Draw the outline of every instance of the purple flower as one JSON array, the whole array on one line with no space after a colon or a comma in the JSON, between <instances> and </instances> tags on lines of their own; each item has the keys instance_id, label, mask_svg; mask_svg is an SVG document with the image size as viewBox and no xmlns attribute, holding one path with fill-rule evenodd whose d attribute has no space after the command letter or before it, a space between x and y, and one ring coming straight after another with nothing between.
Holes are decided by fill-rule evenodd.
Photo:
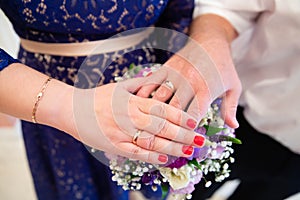
<instances>
[{"instance_id":1,"label":"purple flower","mask_svg":"<svg viewBox=\"0 0 300 200\"><path fill-rule=\"evenodd\" d=\"M212 104L217 104L220 109L222 103L222 99L220 98L217 99L212 102Z\"/></svg>"},{"instance_id":2,"label":"purple flower","mask_svg":"<svg viewBox=\"0 0 300 200\"><path fill-rule=\"evenodd\" d=\"M150 172L143 174L142 179L142 183L146 184L147 185L152 185L155 179L158 179L156 178L160 177L159 171L155 170L157 171Z\"/></svg>"},{"instance_id":3,"label":"purple flower","mask_svg":"<svg viewBox=\"0 0 300 200\"><path fill-rule=\"evenodd\" d=\"M187 165L188 159L186 158L180 157L178 158L168 165L166 166L173 169L174 168L179 168L185 165L186 163Z\"/></svg>"},{"instance_id":4,"label":"purple flower","mask_svg":"<svg viewBox=\"0 0 300 200\"><path fill-rule=\"evenodd\" d=\"M151 73L151 68L145 68L141 69L134 77L136 78L141 77L143 77L148 74Z\"/></svg>"},{"instance_id":5,"label":"purple flower","mask_svg":"<svg viewBox=\"0 0 300 200\"><path fill-rule=\"evenodd\" d=\"M144 184L148 184L152 185L154 180L155 180L154 176L150 173L145 173L142 177L142 181Z\"/></svg>"},{"instance_id":6,"label":"purple flower","mask_svg":"<svg viewBox=\"0 0 300 200\"><path fill-rule=\"evenodd\" d=\"M197 134L198 133L202 135L205 135L207 131L206 131L205 127L198 127L194 130Z\"/></svg>"},{"instance_id":7,"label":"purple flower","mask_svg":"<svg viewBox=\"0 0 300 200\"><path fill-rule=\"evenodd\" d=\"M218 145L215 149L215 154L211 154L208 156L212 159L220 159L222 154L223 154L223 153L225 149L225 148L220 145Z\"/></svg>"},{"instance_id":8,"label":"purple flower","mask_svg":"<svg viewBox=\"0 0 300 200\"><path fill-rule=\"evenodd\" d=\"M191 161L193 158L197 158L198 161L201 161L207 158L209 147L205 146L201 148L194 148L194 152L192 158L191 156Z\"/></svg>"}]
</instances>

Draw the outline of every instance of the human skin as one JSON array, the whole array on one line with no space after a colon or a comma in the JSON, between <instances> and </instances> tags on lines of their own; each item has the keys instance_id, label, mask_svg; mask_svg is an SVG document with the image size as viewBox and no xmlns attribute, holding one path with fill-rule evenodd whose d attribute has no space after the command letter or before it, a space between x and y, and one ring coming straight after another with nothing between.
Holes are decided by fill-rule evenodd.
<instances>
[{"instance_id":1,"label":"human skin","mask_svg":"<svg viewBox=\"0 0 300 200\"><path fill-rule=\"evenodd\" d=\"M164 83L159 86L151 84L146 84L141 88L137 94L143 97L147 97L155 91L153 98L164 102L172 96L169 104L180 109L185 110L198 121L203 117L212 101L219 97L223 97L222 112L226 124L233 128L238 128L238 123L235 116L239 98L242 90L240 81L234 66L231 55L230 45L233 40L237 37L237 33L230 23L223 18L212 14L208 14L197 17L193 21L190 30L190 41L187 42L186 46L168 60L160 71L166 71L167 75L166 79L172 82L175 88L175 95Z\"/></svg>"},{"instance_id":2,"label":"human skin","mask_svg":"<svg viewBox=\"0 0 300 200\"><path fill-rule=\"evenodd\" d=\"M152 77L148 77L128 80L120 83L113 83L101 86L91 89L79 89L54 79L49 82L43 96L40 100L37 108L36 119L39 124L48 125L63 131L78 140L91 147L104 151L151 163L160 164L166 163L169 155L188 157L193 153L193 146L200 147L204 145L205 138L193 132L193 129L196 124L194 119L186 113L181 110L156 100L139 97L132 94L136 91L143 85L145 81L151 81ZM18 63L13 63L0 72L0 111L27 121L31 121L32 117L32 111L37 99L37 95L48 78L47 76L25 65ZM137 130L143 130L136 145L132 143L133 137ZM160 73L157 77L164 78L164 74Z\"/></svg>"}]
</instances>

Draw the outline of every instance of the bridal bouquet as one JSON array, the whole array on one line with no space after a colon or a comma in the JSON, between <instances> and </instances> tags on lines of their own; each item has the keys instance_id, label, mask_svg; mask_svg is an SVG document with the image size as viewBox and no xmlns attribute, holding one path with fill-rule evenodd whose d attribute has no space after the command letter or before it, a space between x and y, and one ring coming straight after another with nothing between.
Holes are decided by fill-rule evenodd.
<instances>
[{"instance_id":1,"label":"bridal bouquet","mask_svg":"<svg viewBox=\"0 0 300 200\"><path fill-rule=\"evenodd\" d=\"M208 187L211 185L212 181L205 178L208 173L213 173L215 176L214 181L219 182L228 177L230 172L228 163L234 163L234 158L230 156L233 152L232 143L241 144L241 141L236 138L235 139L234 130L224 124L224 122L220 115L220 109L221 99L218 99L212 103L205 117L200 122L194 131L205 136L207 141L204 147L200 148L195 148L193 155L188 158L178 157L180 158L169 157L170 162L164 166L154 165L140 161L134 160L119 156L106 153L107 158L109 159L110 166L109 166L113 174L112 179L125 190L140 190L145 185L150 186L154 192L160 187L162 192L162 200L166 197L167 194L176 195L180 195L181 198L190 199L195 185L201 181L205 181L205 186ZM161 65L154 65L150 67L144 67L132 65L127 73L122 77L117 78L116 81L119 81L135 77L143 77L157 70Z\"/></svg>"}]
</instances>

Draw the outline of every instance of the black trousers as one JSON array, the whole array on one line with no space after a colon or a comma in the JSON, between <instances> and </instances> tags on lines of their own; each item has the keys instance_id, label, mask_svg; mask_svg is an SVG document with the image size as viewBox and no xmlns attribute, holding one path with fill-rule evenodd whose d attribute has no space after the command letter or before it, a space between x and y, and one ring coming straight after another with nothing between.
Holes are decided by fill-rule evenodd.
<instances>
[{"instance_id":1,"label":"black trousers","mask_svg":"<svg viewBox=\"0 0 300 200\"><path fill-rule=\"evenodd\" d=\"M270 137L255 130L247 121L242 114L243 109L239 106L237 116L240 126L236 131L237 137L242 140L243 144L241 145L234 145L235 152L233 155L236 163L230 164L231 174L227 180L232 179L240 179L241 183L233 194L229 199L232 200L282 200L300 191L300 155L292 152ZM201 181L196 187L196 189L193 194L193 199L198 200L209 198L217 188L218 189L223 183L215 183L209 188L204 188L204 181Z\"/></svg>"}]
</instances>

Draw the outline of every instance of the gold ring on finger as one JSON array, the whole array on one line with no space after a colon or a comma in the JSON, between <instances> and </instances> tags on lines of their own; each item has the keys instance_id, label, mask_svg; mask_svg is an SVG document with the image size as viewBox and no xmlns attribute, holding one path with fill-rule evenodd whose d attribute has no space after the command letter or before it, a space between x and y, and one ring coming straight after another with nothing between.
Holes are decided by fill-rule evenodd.
<instances>
[{"instance_id":1,"label":"gold ring on finger","mask_svg":"<svg viewBox=\"0 0 300 200\"><path fill-rule=\"evenodd\" d=\"M137 145L137 141L140 134L141 134L142 130L140 130L138 129L135 133L133 137L132 142L133 144Z\"/></svg>"}]
</instances>

